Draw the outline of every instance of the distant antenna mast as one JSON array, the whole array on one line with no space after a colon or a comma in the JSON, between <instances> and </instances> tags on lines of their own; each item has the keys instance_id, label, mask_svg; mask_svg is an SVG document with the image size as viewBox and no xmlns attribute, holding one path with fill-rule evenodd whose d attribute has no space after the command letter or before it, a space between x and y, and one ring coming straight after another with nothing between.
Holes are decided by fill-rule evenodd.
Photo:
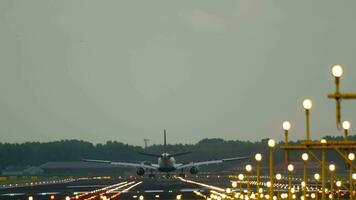
<instances>
[{"instance_id":1,"label":"distant antenna mast","mask_svg":"<svg viewBox=\"0 0 356 200\"><path fill-rule=\"evenodd\" d=\"M149 139L144 139L145 147L146 149L148 146Z\"/></svg>"}]
</instances>

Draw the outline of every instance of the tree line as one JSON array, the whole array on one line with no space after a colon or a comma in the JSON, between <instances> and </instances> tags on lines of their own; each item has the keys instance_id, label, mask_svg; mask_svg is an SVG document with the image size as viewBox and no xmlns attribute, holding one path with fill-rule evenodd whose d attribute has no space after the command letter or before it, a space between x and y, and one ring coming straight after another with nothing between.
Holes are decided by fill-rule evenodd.
<instances>
[{"instance_id":1,"label":"tree line","mask_svg":"<svg viewBox=\"0 0 356 200\"><path fill-rule=\"evenodd\" d=\"M108 141L103 144L94 144L86 141L76 140L60 140L62 141L46 142L41 143L37 142L13 143L0 143L0 167L4 168L8 166L38 166L50 161L79 161L84 158L91 159L97 159L117 161L132 161L130 162L145 161L155 163L156 159L152 157L148 157L140 154L137 152L145 152L159 154L163 152L163 145L153 145L146 148L146 149L139 146L135 146L116 141ZM176 158L179 162L202 161L206 160L242 156L251 156L253 158L255 153L262 153L263 157L267 158L267 138L256 142L233 140L225 140L217 138L211 139L203 139L195 144L176 144L166 146L169 153L177 153L189 151L193 153ZM337 163L343 163L341 157L333 151L327 152L327 159ZM275 163L281 163L284 161L284 151L279 148L275 148ZM304 152L293 152L291 155L291 160L300 161L300 155ZM328 140L343 140L343 137L324 137ZM268 159L263 159L262 165L267 164ZM356 136L350 136L349 140L355 140ZM282 141L276 145L283 144ZM290 142L295 143L300 141Z\"/></svg>"}]
</instances>

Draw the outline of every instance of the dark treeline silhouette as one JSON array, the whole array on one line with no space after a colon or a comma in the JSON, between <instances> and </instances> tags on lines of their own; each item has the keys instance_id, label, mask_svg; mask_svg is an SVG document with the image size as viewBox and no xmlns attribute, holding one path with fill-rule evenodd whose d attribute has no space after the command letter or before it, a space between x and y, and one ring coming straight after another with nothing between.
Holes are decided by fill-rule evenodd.
<instances>
[{"instance_id":1,"label":"dark treeline silhouette","mask_svg":"<svg viewBox=\"0 0 356 200\"><path fill-rule=\"evenodd\" d=\"M139 154L138 152L163 153L163 145L153 145L145 149L139 146L134 146L114 141L109 141L104 144L93 144L89 142L76 140L63 140L59 141L42 143L36 142L28 142L19 144L5 143L0 143L0 167L3 168L9 166L37 166L50 161L79 161L83 158L97 159L119 161L145 161L156 162L156 158L147 157ZM237 140L233 141L231 140L227 141L222 139L204 139L195 144L183 144L167 145L168 152L176 153L188 151L192 151L193 153L181 157L175 158L180 162L200 161L214 159L242 156L251 156L253 158L255 153L262 153L264 158L262 164L266 166L267 160L267 138L257 142L241 141ZM337 163L342 163L341 157L333 151L329 151L327 155L329 161ZM275 159L276 163L280 163L284 161L284 151L276 147L275 154ZM291 155L291 160L300 161L300 157L303 152L293 152ZM324 137L328 140L343 140L343 137ZM355 140L356 136L350 136L349 140Z\"/></svg>"}]
</instances>

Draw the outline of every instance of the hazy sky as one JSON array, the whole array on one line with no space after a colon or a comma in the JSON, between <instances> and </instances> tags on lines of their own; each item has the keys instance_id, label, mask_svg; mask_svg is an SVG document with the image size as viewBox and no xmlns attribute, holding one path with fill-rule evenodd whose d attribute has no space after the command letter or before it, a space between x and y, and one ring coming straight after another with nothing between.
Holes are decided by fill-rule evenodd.
<instances>
[{"instance_id":1,"label":"hazy sky","mask_svg":"<svg viewBox=\"0 0 356 200\"><path fill-rule=\"evenodd\" d=\"M283 139L281 124L287 118L294 124L290 139L305 138L304 117L301 102L304 97L310 97L314 102L312 113L312 138L319 138L327 134L342 135L335 128L335 102L326 98L326 94L335 90L329 68L336 62L344 65L345 74L342 81L342 90L356 93L356 0L307 0L289 1L283 0L169 1L165 0L159 1L47 0L0 0L0 142L49 141L61 139L81 139L96 142L115 140L143 146L143 138L151 139L151 143L161 143L163 128L168 129L168 143L194 143L203 138L221 137L225 139L256 140L269 137ZM343 101L343 118L356 122L356 101Z\"/></svg>"}]
</instances>

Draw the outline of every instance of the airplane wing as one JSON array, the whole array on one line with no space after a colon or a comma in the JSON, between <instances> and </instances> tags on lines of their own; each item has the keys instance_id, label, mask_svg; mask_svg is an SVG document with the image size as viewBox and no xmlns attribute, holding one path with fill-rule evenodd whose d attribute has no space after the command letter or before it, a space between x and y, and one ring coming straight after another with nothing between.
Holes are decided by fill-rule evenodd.
<instances>
[{"instance_id":1,"label":"airplane wing","mask_svg":"<svg viewBox=\"0 0 356 200\"><path fill-rule=\"evenodd\" d=\"M187 164L179 164L175 167L178 169L186 168L195 167L203 165L217 164L225 162L240 160L243 160L251 158L249 157L235 157L233 158L229 158L217 160L204 161L198 162L191 162Z\"/></svg>"},{"instance_id":2,"label":"airplane wing","mask_svg":"<svg viewBox=\"0 0 356 200\"><path fill-rule=\"evenodd\" d=\"M85 159L81 159L86 162L102 163L106 164L117 165L127 167L132 167L136 168L141 167L143 168L157 170L158 168L158 166L157 165L153 165L142 163L136 163L122 162L118 162L102 160L97 160Z\"/></svg>"}]
</instances>

